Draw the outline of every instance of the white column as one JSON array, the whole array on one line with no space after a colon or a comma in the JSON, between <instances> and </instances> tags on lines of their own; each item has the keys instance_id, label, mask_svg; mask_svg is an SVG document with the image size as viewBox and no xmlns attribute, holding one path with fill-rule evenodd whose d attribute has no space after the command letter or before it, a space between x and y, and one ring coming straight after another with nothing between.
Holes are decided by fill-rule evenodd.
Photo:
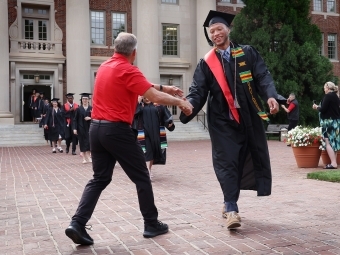
<instances>
[{"instance_id":1,"label":"white column","mask_svg":"<svg viewBox=\"0 0 340 255\"><path fill-rule=\"evenodd\" d=\"M75 93L75 102L79 102L80 98L79 94L85 92L92 93L90 83L90 64L91 66L90 57L90 23L89 16L90 18L89 0L66 0L66 47L67 85L67 93ZM66 101L65 95L55 95L63 99L62 101ZM64 94L66 94L64 90Z\"/></svg>"},{"instance_id":2,"label":"white column","mask_svg":"<svg viewBox=\"0 0 340 255\"><path fill-rule=\"evenodd\" d=\"M137 2L137 31L136 33L138 45L137 52L137 65L149 81L155 83L160 83L159 70L159 41L160 25L158 19L158 0L133 0Z\"/></svg>"},{"instance_id":3,"label":"white column","mask_svg":"<svg viewBox=\"0 0 340 255\"><path fill-rule=\"evenodd\" d=\"M203 24L210 10L216 10L216 1L214 0L197 0L196 6L197 36L197 61L204 57L204 56L211 48L208 43L205 36L203 28Z\"/></svg>"},{"instance_id":4,"label":"white column","mask_svg":"<svg viewBox=\"0 0 340 255\"><path fill-rule=\"evenodd\" d=\"M8 34L8 9L7 0L0 0L0 36L0 52L0 76L3 82L1 82L0 87L1 92L0 95L0 125L5 124L14 124L14 120L13 116L10 112L10 107L9 103L10 93L9 87L10 82L9 77L9 46L8 39L9 41Z\"/></svg>"}]
</instances>

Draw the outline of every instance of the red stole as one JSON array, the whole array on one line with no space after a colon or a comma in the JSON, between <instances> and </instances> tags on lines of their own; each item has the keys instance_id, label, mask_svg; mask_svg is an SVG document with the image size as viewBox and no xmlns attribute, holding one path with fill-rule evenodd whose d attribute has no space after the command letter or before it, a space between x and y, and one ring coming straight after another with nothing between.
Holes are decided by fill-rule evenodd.
<instances>
[{"instance_id":1,"label":"red stole","mask_svg":"<svg viewBox=\"0 0 340 255\"><path fill-rule=\"evenodd\" d=\"M221 88L226 99L228 103L228 105L233 117L237 122L238 123L240 123L239 116L239 112L238 114L237 108L235 108L234 100L232 95L226 78L221 64L215 53L215 48L214 48L208 52L205 56L204 59L206 63L207 63L218 83Z\"/></svg>"},{"instance_id":2,"label":"red stole","mask_svg":"<svg viewBox=\"0 0 340 255\"><path fill-rule=\"evenodd\" d=\"M64 109L67 111L71 110L70 109L70 105L71 104L68 103L64 104ZM71 120L70 118L66 118L67 124L69 127ZM73 104L73 108L76 109L78 108L78 104L74 103Z\"/></svg>"}]
</instances>

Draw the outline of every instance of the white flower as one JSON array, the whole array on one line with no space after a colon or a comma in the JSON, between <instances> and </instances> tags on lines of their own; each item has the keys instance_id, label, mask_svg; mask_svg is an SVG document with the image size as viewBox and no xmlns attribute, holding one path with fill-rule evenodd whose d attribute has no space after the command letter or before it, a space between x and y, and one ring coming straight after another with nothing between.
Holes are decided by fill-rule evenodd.
<instances>
[{"instance_id":1,"label":"white flower","mask_svg":"<svg viewBox=\"0 0 340 255\"><path fill-rule=\"evenodd\" d=\"M287 142L293 144L294 147L308 146L314 144L320 143L324 140L322 140L321 127L311 128L313 127L306 127L298 126L293 129L289 131L288 130L287 138Z\"/></svg>"}]
</instances>

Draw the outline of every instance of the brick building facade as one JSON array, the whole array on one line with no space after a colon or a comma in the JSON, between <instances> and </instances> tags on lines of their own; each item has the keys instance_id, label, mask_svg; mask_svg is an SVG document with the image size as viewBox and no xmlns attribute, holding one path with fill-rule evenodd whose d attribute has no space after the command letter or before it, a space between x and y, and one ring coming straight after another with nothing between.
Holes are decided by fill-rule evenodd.
<instances>
[{"instance_id":1,"label":"brick building facade","mask_svg":"<svg viewBox=\"0 0 340 255\"><path fill-rule=\"evenodd\" d=\"M0 28L1 37L0 42L0 56L6 55L0 62L0 69L3 76L8 78L8 84L1 84L2 93L0 103L0 124L17 123L29 120L26 101L33 87L44 91L48 97L58 97L65 101L64 94L71 92L76 93L76 100L80 92L92 92L96 70L102 62L112 56L113 52L112 48L114 33L121 31L133 32L138 38L138 55L136 64L145 74L150 81L165 84L173 84L180 87L187 92L198 60L209 50L203 34L202 24L209 9L237 14L245 5L239 0L87 0L8 0L0 3L1 12L0 21L8 23L6 27ZM316 24L322 32L323 38L323 46L319 53L329 57L334 67L334 73L340 78L339 60L339 20L340 6L339 0L312 0L310 10L312 22ZM178 113L176 108L171 108L175 117Z\"/></svg>"}]
</instances>

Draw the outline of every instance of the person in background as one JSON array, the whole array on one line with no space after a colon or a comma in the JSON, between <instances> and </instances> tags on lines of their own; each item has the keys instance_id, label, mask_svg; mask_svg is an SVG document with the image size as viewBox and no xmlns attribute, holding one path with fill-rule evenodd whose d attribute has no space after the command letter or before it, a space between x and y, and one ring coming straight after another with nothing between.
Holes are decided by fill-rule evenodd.
<instances>
[{"instance_id":1,"label":"person in background","mask_svg":"<svg viewBox=\"0 0 340 255\"><path fill-rule=\"evenodd\" d=\"M74 115L73 124L73 133L78 136L79 144L80 151L83 158L83 162L82 163L92 162L90 150L89 131L91 120L92 105L89 105L90 93L81 93L81 104L76 110Z\"/></svg>"},{"instance_id":2,"label":"person in background","mask_svg":"<svg viewBox=\"0 0 340 255\"><path fill-rule=\"evenodd\" d=\"M51 106L48 110L45 119L44 124L44 128L49 130L48 131L48 136L52 144L53 150L52 148L52 153L56 153L56 140L57 142L57 150L62 154L63 150L61 146L61 141L66 138L65 137L65 119L63 111L61 110L61 106L59 102L59 98L54 98L52 99L51 100Z\"/></svg>"},{"instance_id":3,"label":"person in background","mask_svg":"<svg viewBox=\"0 0 340 255\"><path fill-rule=\"evenodd\" d=\"M155 205L152 187L143 151L137 139L137 132L131 127L135 112L138 95L142 95L159 104L179 106L185 114L192 114L192 105L182 98L183 92L175 86L162 86L150 83L133 63L137 53L137 39L133 34L121 32L114 41L114 55L109 59L101 64L97 72L93 95L93 108L91 116L90 137L90 143L92 159L93 177L86 185L77 209L65 233L75 244L92 245L94 241L84 228L91 217L102 192L111 181L114 167L117 160L131 181L135 183L138 196L139 207L144 221L144 229L143 236L148 239L168 232L168 225L158 220L158 211Z\"/></svg>"},{"instance_id":4,"label":"person in background","mask_svg":"<svg viewBox=\"0 0 340 255\"><path fill-rule=\"evenodd\" d=\"M48 99L46 97L44 100L41 116L41 120L40 122L42 126L44 125L47 113L50 107L50 104ZM46 128L42 129L44 130L44 137L46 142L48 143L49 140L48 135L48 129L44 129ZM52 142L50 142L51 144L51 148L52 146Z\"/></svg>"},{"instance_id":5,"label":"person in background","mask_svg":"<svg viewBox=\"0 0 340 255\"><path fill-rule=\"evenodd\" d=\"M33 122L35 122L35 118L34 107L33 105L34 99L36 95L36 89L32 89L32 93L29 98L28 101L28 106L30 113L31 119L32 117Z\"/></svg>"},{"instance_id":6,"label":"person in background","mask_svg":"<svg viewBox=\"0 0 340 255\"><path fill-rule=\"evenodd\" d=\"M212 157L214 170L223 192L223 200L222 217L226 218L226 228L233 229L241 227L241 219L237 202L239 198L240 190L256 190L258 196L267 196L271 194L272 179L270 161L263 121L268 119L259 96L267 103L271 114L277 113L279 109L278 100L286 100L277 94L273 80L264 61L255 48L249 45L239 45L229 40L230 25L234 18L234 15L211 10L208 15L203 25L205 34L209 44L214 47L199 62L194 73L193 80L189 89L189 94L185 97L193 106L193 113L188 116L180 113L180 121L185 124L193 119L207 102L207 117L212 147ZM208 32L204 28L208 26Z\"/></svg>"},{"instance_id":7,"label":"person in background","mask_svg":"<svg viewBox=\"0 0 340 255\"><path fill-rule=\"evenodd\" d=\"M283 103L281 106L287 113L289 122L288 131L289 131L297 126L299 119L299 105L294 93L291 93L288 98L287 101L288 109Z\"/></svg>"},{"instance_id":8,"label":"person in background","mask_svg":"<svg viewBox=\"0 0 340 255\"><path fill-rule=\"evenodd\" d=\"M41 117L41 113L40 109L41 105L40 94L39 92L36 92L35 95L32 100L31 107L33 111L33 119L34 117L33 121L34 123L38 123L39 118Z\"/></svg>"},{"instance_id":9,"label":"person in background","mask_svg":"<svg viewBox=\"0 0 340 255\"><path fill-rule=\"evenodd\" d=\"M322 100L320 105L313 103L313 109L320 111L320 125L322 129L322 133L326 146L326 150L329 157L332 163L326 165L324 169L337 169L337 153L340 149L340 103L338 95L338 87L332 82L326 82L324 85L324 89L325 95Z\"/></svg>"},{"instance_id":10,"label":"person in background","mask_svg":"<svg viewBox=\"0 0 340 255\"><path fill-rule=\"evenodd\" d=\"M76 103L74 103L74 93L69 93L65 95L67 99L67 103L64 104L63 108L65 119L65 131L66 149L66 153L69 153L70 144L72 143L72 155L76 155L76 146L78 142L77 136L73 133L72 123L74 118L75 110L80 106Z\"/></svg>"},{"instance_id":11,"label":"person in background","mask_svg":"<svg viewBox=\"0 0 340 255\"><path fill-rule=\"evenodd\" d=\"M137 108L135 114L135 120L137 120L137 124L135 124L138 130L143 130L145 139L144 149L145 157L146 162L149 162L149 173L151 181L153 176L151 172L152 166L158 164L166 164L166 149L167 147L166 132L164 128L168 129L169 131L173 131L175 128L172 115L166 106L160 105L153 103L149 100L147 98L139 97L140 102L137 104Z\"/></svg>"}]
</instances>

